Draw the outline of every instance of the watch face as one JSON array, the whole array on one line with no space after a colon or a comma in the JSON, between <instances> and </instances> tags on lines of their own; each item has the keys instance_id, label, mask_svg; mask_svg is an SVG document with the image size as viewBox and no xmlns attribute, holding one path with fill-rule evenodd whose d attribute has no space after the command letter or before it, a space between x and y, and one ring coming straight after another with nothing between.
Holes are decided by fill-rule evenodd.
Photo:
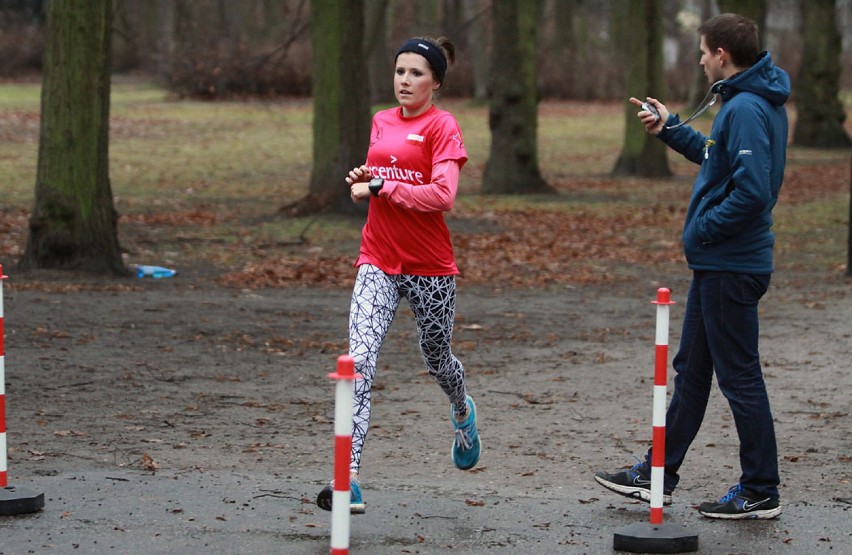
<instances>
[{"instance_id":1,"label":"watch face","mask_svg":"<svg viewBox=\"0 0 852 555\"><path fill-rule=\"evenodd\" d=\"M372 178L368 185L371 194L375 196L379 196L379 191L383 188L384 178Z\"/></svg>"}]
</instances>

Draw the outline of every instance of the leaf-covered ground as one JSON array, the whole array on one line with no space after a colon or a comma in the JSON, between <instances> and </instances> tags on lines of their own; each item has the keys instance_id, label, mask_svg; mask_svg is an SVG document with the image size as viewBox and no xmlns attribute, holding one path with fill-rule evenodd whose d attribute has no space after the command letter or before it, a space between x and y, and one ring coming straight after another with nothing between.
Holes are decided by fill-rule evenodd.
<instances>
[{"instance_id":1,"label":"leaf-covered ground","mask_svg":"<svg viewBox=\"0 0 852 555\"><path fill-rule=\"evenodd\" d=\"M652 183L640 180L580 180L560 184L560 194L555 197L524 198L514 202L478 196L464 197L448 216L463 282L480 285L537 287L564 284L600 283L627 278L650 266L664 266L683 261L679 238L690 183L686 178L677 177L666 183ZM307 239L295 248L259 248L250 232L236 242L227 243L215 238L216 226L226 222L239 227L239 216L203 210L177 211L164 210L155 213L125 215L120 218L120 230L128 232L122 238L125 245L148 244L153 237L187 233L184 248L203 243L201 250L210 257L217 248L240 251L243 263L218 277L221 284L238 288L282 287L295 285L348 286L353 278L352 262L357 252L357 241L349 241L350 252L327 253L332 250ZM797 208L826 198L842 199L849 186L849 165L833 163L788 169L778 209L793 214ZM0 223L0 256L14 258L23 252L29 215L26 209L4 209ZM789 253L809 246L808 237L788 232L778 247ZM653 186L657 194L635 191ZM837 228L842 222L825 222Z\"/></svg>"},{"instance_id":2,"label":"leaf-covered ground","mask_svg":"<svg viewBox=\"0 0 852 555\"><path fill-rule=\"evenodd\" d=\"M465 204L448 217L464 282L479 285L536 287L605 282L633 277L649 267L665 267L684 261L679 240L689 187L684 179L674 178L672 184L652 184L666 200L662 202L647 197L634 202L626 201L631 188L649 187L649 183L633 180L582 180L564 184L557 198L541 198L511 207L482 197ZM352 254L327 255L306 250L302 255L278 256L272 253L247 263L241 268L222 276L221 283L235 287L274 287L298 284L345 286L352 282ZM841 196L849 186L849 169L845 163L789 169L780 202L790 209L816 200ZM786 237L785 252L806 247L793 232ZM582 202L591 194L599 196L600 200Z\"/></svg>"}]
</instances>

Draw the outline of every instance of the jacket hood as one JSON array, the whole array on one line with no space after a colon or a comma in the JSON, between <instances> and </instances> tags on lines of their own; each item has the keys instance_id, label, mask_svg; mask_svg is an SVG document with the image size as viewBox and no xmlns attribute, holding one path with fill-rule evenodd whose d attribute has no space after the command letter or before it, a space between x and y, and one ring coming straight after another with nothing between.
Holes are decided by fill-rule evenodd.
<instances>
[{"instance_id":1,"label":"jacket hood","mask_svg":"<svg viewBox=\"0 0 852 555\"><path fill-rule=\"evenodd\" d=\"M714 85L713 90L721 95L725 102L741 91L749 92L761 96L774 105L781 106L787 101L790 95L790 78L786 71L776 66L773 62L768 52L763 52L756 63L748 69Z\"/></svg>"}]
</instances>

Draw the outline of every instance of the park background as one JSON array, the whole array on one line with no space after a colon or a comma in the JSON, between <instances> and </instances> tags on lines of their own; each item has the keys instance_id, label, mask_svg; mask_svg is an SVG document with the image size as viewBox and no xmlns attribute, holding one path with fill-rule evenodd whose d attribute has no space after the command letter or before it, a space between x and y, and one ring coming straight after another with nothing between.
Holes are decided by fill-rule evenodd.
<instances>
[{"instance_id":1,"label":"park background","mask_svg":"<svg viewBox=\"0 0 852 555\"><path fill-rule=\"evenodd\" d=\"M85 68L111 87L91 85L76 97L67 89L83 68L70 67L81 42L72 35L56 37L58 55L46 57L47 17L44 2L19 0L3 2L0 64L3 154L0 178L4 199L0 254L20 267L122 273L127 264L209 263L211 278L233 284L348 283L350 260L365 210L352 205L339 177L365 157L370 111L392 104L389 52L407 36L423 34L456 36L459 61L438 101L460 119L471 161L462 172L460 196L449 220L459 222L457 240L464 276L472 281L570 282L608 279L629 261L681 260L676 231L689 187L675 185L673 195L663 191L696 170L643 131L626 97L654 93L685 117L700 103L708 84L697 62L695 28L703 18L726 8L747 11L762 23L762 39L793 80L789 164L785 194L803 192L797 181L836 191L840 198L818 194L825 211L792 231L793 240L821 239L811 253L840 253L844 239L839 227L828 247L820 229L844 218L845 186L852 52L849 2L754 1L540 2L432 1L412 2L198 1L108 1L110 26L81 58L99 63ZM576 210L578 199L599 197L607 188L621 190L623 202L597 202L593 209ZM59 86L41 88L42 66L53 63ZM69 7L56 11L56 18L97 20ZM312 54L317 48L332 52L336 64ZM86 197L99 208L83 218ZM50 137L75 136L72 148ZM696 125L707 133L712 118L704 117ZM841 260L816 259L842 271ZM63 113L85 114L110 114L63 119ZM55 213L72 213L68 227ZM630 199L642 197L646 206L630 206ZM62 211L45 207L59 197ZM110 58L94 55L110 45ZM61 109L40 113L44 103ZM804 103L798 99L809 94L820 98ZM324 83L312 97L312 81Z\"/></svg>"},{"instance_id":2,"label":"park background","mask_svg":"<svg viewBox=\"0 0 852 555\"><path fill-rule=\"evenodd\" d=\"M312 501L330 475L332 386L325 377L346 347L348 297L364 214L335 203L324 206L303 202L316 186L342 184L342 179L317 180L316 124L314 93L314 33L350 19L313 19L317 10L347 7L383 7L384 33L358 29L357 37L385 40L384 50L356 52L387 67L343 88L370 94L368 112L390 104L390 59L395 44L413 34L450 34L459 46L459 60L438 102L459 118L469 155L455 209L447 215L461 271L455 350L466 365L483 419L484 461L476 473L458 473L448 464L445 406L417 354L415 331L403 307L381 356L373 437L365 454L366 519L352 521L353 553L608 553L614 528L647 518L647 506L600 492L593 471L629 465L649 440L654 296L664 285L681 304L690 278L680 247L680 229L696 168L670 151L647 168L618 167L634 136L635 110L625 98L651 85L648 75L633 89L627 57L644 51L636 8L663 28L664 99L673 110L687 115L708 86L697 66L696 23L725 2L472 2L142 1L112 2L107 189L121 265L157 264L178 270L176 277L153 281L70 265L22 269L37 198L45 33L44 1L3 1L0 34L0 251L5 293L10 482L46 492L44 512L0 521L0 551L199 553L327 553L328 517ZM801 146L792 139L803 110L840 104L842 111L814 115L850 133L850 2L733 2L739 8L765 8L766 44L794 81L787 172L775 216L777 270L762 310L762 353L781 445L785 514L776 522L734 527L707 523L690 506L717 496L736 478L736 437L724 400L716 391L668 518L698 530L703 553L835 553L850 542L849 330L849 146ZM537 8L523 29L536 40L534 94L537 174L550 191L488 192L485 177L495 155L487 75L496 67L511 77L521 74L492 56L495 43L520 53L520 43L495 32L497 9L520 9ZM825 103L800 101L805 18L827 4L835 33L836 90ZM682 305L672 307L672 344L676 344ZM69 174L73 161L60 160L58 175ZM708 132L713 111L696 125ZM627 46L614 36L627 28ZM671 175L648 176L664 167Z\"/></svg>"}]
</instances>

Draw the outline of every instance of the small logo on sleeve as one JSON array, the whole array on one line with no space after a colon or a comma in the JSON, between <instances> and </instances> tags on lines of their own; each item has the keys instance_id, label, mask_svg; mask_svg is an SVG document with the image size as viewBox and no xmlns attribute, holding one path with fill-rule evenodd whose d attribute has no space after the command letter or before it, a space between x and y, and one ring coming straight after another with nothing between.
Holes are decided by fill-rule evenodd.
<instances>
[{"instance_id":1,"label":"small logo on sleeve","mask_svg":"<svg viewBox=\"0 0 852 555\"><path fill-rule=\"evenodd\" d=\"M453 134L452 139L456 142L458 150L463 148L463 141L460 133L457 133Z\"/></svg>"},{"instance_id":2,"label":"small logo on sleeve","mask_svg":"<svg viewBox=\"0 0 852 555\"><path fill-rule=\"evenodd\" d=\"M712 139L706 139L705 143L704 152L704 157L705 159L709 159L710 149L712 146L716 144L716 141Z\"/></svg>"}]
</instances>

